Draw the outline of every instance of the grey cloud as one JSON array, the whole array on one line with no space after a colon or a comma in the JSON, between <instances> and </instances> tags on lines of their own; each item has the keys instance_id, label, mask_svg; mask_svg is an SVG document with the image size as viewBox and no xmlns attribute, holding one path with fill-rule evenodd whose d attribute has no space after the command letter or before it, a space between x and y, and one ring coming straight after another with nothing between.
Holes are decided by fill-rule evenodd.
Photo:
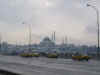
<instances>
[{"instance_id":1,"label":"grey cloud","mask_svg":"<svg viewBox=\"0 0 100 75\"><path fill-rule=\"evenodd\" d=\"M81 0L83 1L77 0L0 0L0 30L3 34L5 32L8 34L5 36L9 37L4 39L11 41L13 40L15 42L16 40L20 40L25 39L21 42L27 42L26 35L28 39L28 25L31 24L32 26L32 32L34 35L32 39L37 41L42 38L39 36L44 36L48 35L50 36L52 31L56 31L56 34L59 39L60 36L60 38L67 35L67 36L72 37L73 40L69 40L72 41L75 43L82 43L81 39L82 40L84 40L84 43L87 42L90 44L91 42L95 43L96 42L91 40L93 40L92 38L89 42L88 39L91 37L89 36L94 36L94 40L95 39L97 38L92 34L91 33L95 31L96 30L91 27L94 26L95 26L96 17L95 16L95 11L92 11L94 10L85 6L87 0ZM96 5L97 5L98 9L100 6L99 7L100 2L98 1ZM9 38L12 36L13 39ZM78 41L74 41L77 40L78 38ZM19 37L18 39L16 38ZM37 38L38 36L38 40Z\"/></svg>"}]
</instances>

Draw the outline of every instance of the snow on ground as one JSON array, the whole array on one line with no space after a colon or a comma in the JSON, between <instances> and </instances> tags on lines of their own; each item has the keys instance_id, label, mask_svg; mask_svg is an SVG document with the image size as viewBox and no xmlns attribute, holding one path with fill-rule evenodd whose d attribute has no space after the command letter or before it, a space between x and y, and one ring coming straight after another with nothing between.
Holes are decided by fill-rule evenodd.
<instances>
[{"instance_id":1,"label":"snow on ground","mask_svg":"<svg viewBox=\"0 0 100 75\"><path fill-rule=\"evenodd\" d=\"M14 72L16 69L17 73L19 71L23 73L21 74L32 75L100 75L100 61L98 61L90 60L89 62L83 61L84 62L74 61L70 59L58 59L42 58L43 57L37 58L24 58L16 56L0 56L0 67L6 68L5 67L9 69L14 69Z\"/></svg>"}]
</instances>

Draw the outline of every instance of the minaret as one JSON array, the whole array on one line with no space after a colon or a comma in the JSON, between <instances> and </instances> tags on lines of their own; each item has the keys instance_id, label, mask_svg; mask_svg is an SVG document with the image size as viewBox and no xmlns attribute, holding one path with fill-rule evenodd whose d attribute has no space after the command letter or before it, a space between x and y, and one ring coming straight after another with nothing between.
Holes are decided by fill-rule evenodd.
<instances>
[{"instance_id":1,"label":"minaret","mask_svg":"<svg viewBox=\"0 0 100 75\"><path fill-rule=\"evenodd\" d=\"M62 44L66 43L64 41L64 37L62 40Z\"/></svg>"},{"instance_id":2,"label":"minaret","mask_svg":"<svg viewBox=\"0 0 100 75\"><path fill-rule=\"evenodd\" d=\"M52 32L51 39L53 42L53 34Z\"/></svg>"},{"instance_id":3,"label":"minaret","mask_svg":"<svg viewBox=\"0 0 100 75\"><path fill-rule=\"evenodd\" d=\"M68 39L69 38L65 37L65 44L68 44Z\"/></svg>"},{"instance_id":4,"label":"minaret","mask_svg":"<svg viewBox=\"0 0 100 75\"><path fill-rule=\"evenodd\" d=\"M56 33L54 31L54 43L56 40Z\"/></svg>"},{"instance_id":5,"label":"minaret","mask_svg":"<svg viewBox=\"0 0 100 75\"><path fill-rule=\"evenodd\" d=\"M65 36L62 40L62 44L67 44L68 42L68 38L66 37Z\"/></svg>"},{"instance_id":6,"label":"minaret","mask_svg":"<svg viewBox=\"0 0 100 75\"><path fill-rule=\"evenodd\" d=\"M54 31L52 34L52 41L55 42L56 40L56 35Z\"/></svg>"},{"instance_id":7,"label":"minaret","mask_svg":"<svg viewBox=\"0 0 100 75\"><path fill-rule=\"evenodd\" d=\"M0 52L1 50L2 40L1 33L0 36Z\"/></svg>"},{"instance_id":8,"label":"minaret","mask_svg":"<svg viewBox=\"0 0 100 75\"><path fill-rule=\"evenodd\" d=\"M33 50L31 48L31 43L32 41L31 36L32 38L31 33L32 35L31 25L29 25L29 49L28 47L29 51Z\"/></svg>"}]
</instances>

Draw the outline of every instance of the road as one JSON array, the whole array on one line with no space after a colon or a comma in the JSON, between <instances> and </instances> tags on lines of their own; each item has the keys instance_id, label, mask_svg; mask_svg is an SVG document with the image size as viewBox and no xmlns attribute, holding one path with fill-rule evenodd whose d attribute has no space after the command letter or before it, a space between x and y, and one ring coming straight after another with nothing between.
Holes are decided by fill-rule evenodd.
<instances>
[{"instance_id":1,"label":"road","mask_svg":"<svg viewBox=\"0 0 100 75\"><path fill-rule=\"evenodd\" d=\"M74 61L70 59L52 59L48 58L50 59L46 58L23 58L16 56L0 56L0 69L2 69L10 71L15 72L22 75L100 75L100 61L98 61L90 60L89 62L83 61L84 62Z\"/></svg>"}]
</instances>

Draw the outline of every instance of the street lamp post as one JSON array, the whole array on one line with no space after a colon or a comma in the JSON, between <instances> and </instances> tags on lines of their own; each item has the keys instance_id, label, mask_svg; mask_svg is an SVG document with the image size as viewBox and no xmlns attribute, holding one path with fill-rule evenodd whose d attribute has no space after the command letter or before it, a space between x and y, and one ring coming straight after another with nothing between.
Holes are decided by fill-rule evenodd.
<instances>
[{"instance_id":1,"label":"street lamp post","mask_svg":"<svg viewBox=\"0 0 100 75\"><path fill-rule=\"evenodd\" d=\"M96 12L97 18L97 28L98 26L97 33L97 55L99 58L99 12L98 8L95 8L97 7L89 4L87 4L88 7L92 7Z\"/></svg>"}]
</instances>

